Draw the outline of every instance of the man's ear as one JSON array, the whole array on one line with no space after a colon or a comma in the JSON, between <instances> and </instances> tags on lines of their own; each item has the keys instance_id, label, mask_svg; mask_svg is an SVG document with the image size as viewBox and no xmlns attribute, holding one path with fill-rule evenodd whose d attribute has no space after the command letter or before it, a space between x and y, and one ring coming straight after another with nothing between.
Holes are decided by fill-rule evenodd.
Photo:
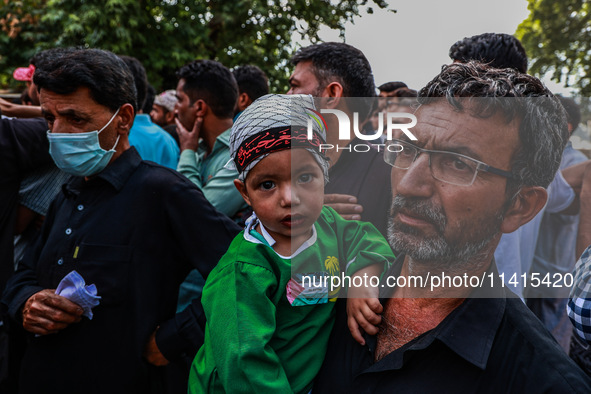
<instances>
[{"instance_id":1,"label":"man's ear","mask_svg":"<svg viewBox=\"0 0 591 394\"><path fill-rule=\"evenodd\" d=\"M239 95L237 102L237 107L238 111L243 111L253 102L252 100L247 93L244 92Z\"/></svg>"},{"instance_id":2,"label":"man's ear","mask_svg":"<svg viewBox=\"0 0 591 394\"><path fill-rule=\"evenodd\" d=\"M246 185L242 181L238 179L234 179L234 184L237 189L245 201L249 206L252 206L250 201L246 187Z\"/></svg>"},{"instance_id":3,"label":"man's ear","mask_svg":"<svg viewBox=\"0 0 591 394\"><path fill-rule=\"evenodd\" d=\"M164 119L167 124L174 124L175 114L174 110L170 111L167 111L166 115L165 115Z\"/></svg>"},{"instance_id":4,"label":"man's ear","mask_svg":"<svg viewBox=\"0 0 591 394\"><path fill-rule=\"evenodd\" d=\"M511 205L505 213L501 228L502 233L509 233L514 231L534 218L541 210L545 206L547 199L547 190L538 186L528 186L522 188L514 199Z\"/></svg>"},{"instance_id":5,"label":"man's ear","mask_svg":"<svg viewBox=\"0 0 591 394\"><path fill-rule=\"evenodd\" d=\"M122 105L117 116L115 120L116 128L118 134L124 135L128 135L133 123L135 117L135 113L132 105L128 103Z\"/></svg>"},{"instance_id":6,"label":"man's ear","mask_svg":"<svg viewBox=\"0 0 591 394\"><path fill-rule=\"evenodd\" d=\"M205 101L201 99L197 99L193 104L193 107L195 111L195 116L198 117L205 117L206 113L209 111L209 107Z\"/></svg>"},{"instance_id":7,"label":"man's ear","mask_svg":"<svg viewBox=\"0 0 591 394\"><path fill-rule=\"evenodd\" d=\"M338 108L341 100L343 96L343 92L344 90L342 85L338 82L332 82L326 86L321 94L323 98L324 96L323 104L327 109L334 108Z\"/></svg>"}]
</instances>

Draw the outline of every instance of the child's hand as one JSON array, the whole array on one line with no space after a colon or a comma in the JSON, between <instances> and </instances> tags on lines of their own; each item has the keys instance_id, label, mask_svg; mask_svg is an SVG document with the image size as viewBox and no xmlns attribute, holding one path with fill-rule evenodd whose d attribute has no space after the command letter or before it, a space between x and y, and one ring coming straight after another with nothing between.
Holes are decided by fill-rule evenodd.
<instances>
[{"instance_id":1,"label":"child's hand","mask_svg":"<svg viewBox=\"0 0 591 394\"><path fill-rule=\"evenodd\" d=\"M374 335L378 333L378 329L376 326L381 323L381 314L383 310L383 307L377 298L348 298L347 302L348 326L353 337L356 341L362 345L365 345L365 341L359 329L360 325L364 331L370 335Z\"/></svg>"}]
</instances>

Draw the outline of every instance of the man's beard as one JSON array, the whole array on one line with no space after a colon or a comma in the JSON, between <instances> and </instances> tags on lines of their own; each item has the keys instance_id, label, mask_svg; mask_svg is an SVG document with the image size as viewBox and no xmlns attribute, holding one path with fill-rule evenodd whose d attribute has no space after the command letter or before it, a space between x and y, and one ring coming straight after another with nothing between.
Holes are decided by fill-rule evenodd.
<instances>
[{"instance_id":1,"label":"man's beard","mask_svg":"<svg viewBox=\"0 0 591 394\"><path fill-rule=\"evenodd\" d=\"M443 208L434 206L423 199L415 198L407 198L397 194L393 200L390 212L388 231L388 240L395 253L406 254L416 262L426 262L430 268L450 272L466 272L482 264L481 260L488 251L487 247L495 236L499 233L503 216L501 211L486 221L463 223L457 234L465 235L456 241L448 241L444 235L447 224L447 219ZM426 221L434 226L437 235L426 236L420 230L402 223L395 223L393 219L401 211Z\"/></svg>"}]
</instances>

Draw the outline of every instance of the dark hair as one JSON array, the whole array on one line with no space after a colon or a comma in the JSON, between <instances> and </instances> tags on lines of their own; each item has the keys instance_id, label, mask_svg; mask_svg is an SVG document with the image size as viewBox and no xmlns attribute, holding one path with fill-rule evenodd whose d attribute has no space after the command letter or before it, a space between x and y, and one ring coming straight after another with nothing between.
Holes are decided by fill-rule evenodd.
<instances>
[{"instance_id":1,"label":"dark hair","mask_svg":"<svg viewBox=\"0 0 591 394\"><path fill-rule=\"evenodd\" d=\"M407 88L399 88L394 91L392 96L390 97L416 97L418 96L418 92L416 90Z\"/></svg>"},{"instance_id":2,"label":"dark hair","mask_svg":"<svg viewBox=\"0 0 591 394\"><path fill-rule=\"evenodd\" d=\"M574 99L568 97L564 97L561 95L557 95L557 96L566 112L567 122L572 125L573 131L577 128L581 121L581 112L579 106Z\"/></svg>"},{"instance_id":3,"label":"dark hair","mask_svg":"<svg viewBox=\"0 0 591 394\"><path fill-rule=\"evenodd\" d=\"M393 82L388 82L381 85L377 88L382 92L392 92L398 89L403 88L408 88L408 87L404 82L398 81L391 81Z\"/></svg>"},{"instance_id":4,"label":"dark hair","mask_svg":"<svg viewBox=\"0 0 591 394\"><path fill-rule=\"evenodd\" d=\"M181 68L177 73L177 77L184 80L184 91L189 97L192 104L199 99L204 100L216 116L226 118L231 118L238 98L238 87L235 78L229 70L219 62L211 60L195 60Z\"/></svg>"},{"instance_id":5,"label":"dark hair","mask_svg":"<svg viewBox=\"0 0 591 394\"><path fill-rule=\"evenodd\" d=\"M130 103L137 112L137 101L136 90L133 77L129 69L119 57L111 52L98 49L77 49L46 61L34 72L34 82L39 90L44 89L63 95L72 93L81 87L87 87L90 91L92 99L98 103L114 111L124 104Z\"/></svg>"},{"instance_id":6,"label":"dark hair","mask_svg":"<svg viewBox=\"0 0 591 394\"><path fill-rule=\"evenodd\" d=\"M154 99L155 101L156 92L155 88L150 84L148 84L147 92L146 97L142 111L145 114L149 114L151 111L153 107Z\"/></svg>"},{"instance_id":7,"label":"dark hair","mask_svg":"<svg viewBox=\"0 0 591 394\"><path fill-rule=\"evenodd\" d=\"M350 45L343 43L329 42L309 46L301 49L292 57L291 62L295 65L304 61L311 61L313 73L318 81L320 88L324 88L333 81L339 82L343 87L343 97L375 97L375 86L371 66L362 51ZM360 115L360 120L365 120L369 114L372 106L372 101L363 102L359 101L357 109Z\"/></svg>"},{"instance_id":8,"label":"dark hair","mask_svg":"<svg viewBox=\"0 0 591 394\"><path fill-rule=\"evenodd\" d=\"M485 63L495 68L513 68L523 73L527 73L527 64L528 60L525 50L519 40L512 35L500 33L485 33L470 37L466 37L452 45L449 51L449 55L451 59L464 63L473 60Z\"/></svg>"},{"instance_id":9,"label":"dark hair","mask_svg":"<svg viewBox=\"0 0 591 394\"><path fill-rule=\"evenodd\" d=\"M443 67L442 72L420 91L418 100L421 105L427 105L439 101L443 98L458 111L464 111L466 103L471 115L483 118L494 116L499 110L508 123L514 120L519 120L519 135L520 145L512 159L512 172L518 180L509 180L507 189L510 194L522 186L548 186L559 168L562 152L568 140L568 133L565 112L559 100L536 78L509 68L496 69L477 62L469 62L464 64L458 63Z\"/></svg>"},{"instance_id":10,"label":"dark hair","mask_svg":"<svg viewBox=\"0 0 591 394\"><path fill-rule=\"evenodd\" d=\"M44 66L44 62L49 61L56 58L83 48L67 47L57 47L37 52L29 61L29 63L34 65L37 68L41 68Z\"/></svg>"},{"instance_id":11,"label":"dark hair","mask_svg":"<svg viewBox=\"0 0 591 394\"><path fill-rule=\"evenodd\" d=\"M265 73L259 68L253 65L243 65L235 68L232 73L237 83L239 94L246 93L253 102L260 97L269 93L268 79Z\"/></svg>"},{"instance_id":12,"label":"dark hair","mask_svg":"<svg viewBox=\"0 0 591 394\"><path fill-rule=\"evenodd\" d=\"M143 109L145 102L147 94L148 88L148 84L147 75L145 69L142 64L137 58L129 56L123 55L119 55L131 72L133 77L137 93L137 97L138 109Z\"/></svg>"}]
</instances>

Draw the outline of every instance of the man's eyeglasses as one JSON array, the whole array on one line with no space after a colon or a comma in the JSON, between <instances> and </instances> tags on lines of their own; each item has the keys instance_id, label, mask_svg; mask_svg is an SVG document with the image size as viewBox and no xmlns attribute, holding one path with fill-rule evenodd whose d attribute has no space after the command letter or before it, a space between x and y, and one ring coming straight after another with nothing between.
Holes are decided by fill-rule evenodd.
<instances>
[{"instance_id":1,"label":"man's eyeglasses","mask_svg":"<svg viewBox=\"0 0 591 394\"><path fill-rule=\"evenodd\" d=\"M468 186L472 185L479 171L485 171L511 179L515 178L512 173L490 166L482 162L464 155L452 152L445 151L429 150L421 148L404 141L393 139L386 147L384 154L384 160L393 167L401 169L409 169L413 162L423 153L427 153L429 157L429 166L433 177L440 181L459 186Z\"/></svg>"}]
</instances>

